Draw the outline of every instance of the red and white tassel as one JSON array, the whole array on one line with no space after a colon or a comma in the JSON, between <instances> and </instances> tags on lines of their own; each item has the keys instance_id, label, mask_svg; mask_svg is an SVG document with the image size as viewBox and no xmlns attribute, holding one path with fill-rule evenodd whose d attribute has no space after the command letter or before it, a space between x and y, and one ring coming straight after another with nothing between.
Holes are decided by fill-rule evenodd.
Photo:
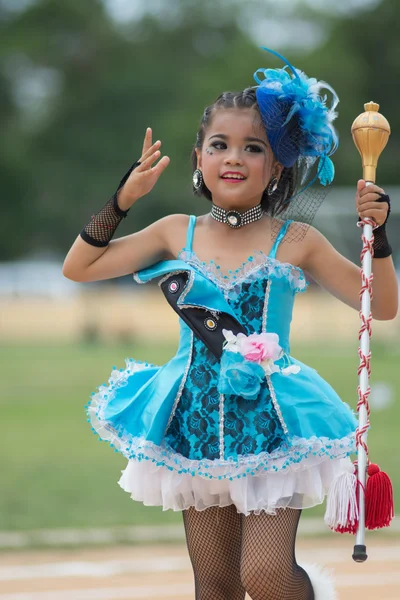
<instances>
[{"instance_id":1,"label":"red and white tassel","mask_svg":"<svg viewBox=\"0 0 400 600\"><path fill-rule=\"evenodd\" d=\"M357 478L354 471L354 466L350 465L349 469L333 480L328 493L327 504L324 521L334 531L342 533L355 533L357 528L359 517L358 499L357 488Z\"/></svg>"},{"instance_id":2,"label":"red and white tassel","mask_svg":"<svg viewBox=\"0 0 400 600\"><path fill-rule=\"evenodd\" d=\"M365 525L368 530L373 530L389 526L391 521L394 516L394 509L393 490L391 480L387 474L380 470L379 466L371 463L368 467L368 477L366 486L365 505L366 516L365 519Z\"/></svg>"}]
</instances>

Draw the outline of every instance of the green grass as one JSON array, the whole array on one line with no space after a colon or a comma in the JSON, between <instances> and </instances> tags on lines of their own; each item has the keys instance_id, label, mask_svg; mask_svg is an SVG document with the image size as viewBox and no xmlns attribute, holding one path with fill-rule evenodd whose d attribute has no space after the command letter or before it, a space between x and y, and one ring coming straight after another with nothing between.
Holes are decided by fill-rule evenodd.
<instances>
[{"instance_id":1,"label":"green grass","mask_svg":"<svg viewBox=\"0 0 400 600\"><path fill-rule=\"evenodd\" d=\"M0 457L1 488L0 499L0 530L20 530L57 527L87 527L140 524L181 523L181 514L148 507L134 501L116 485L120 472L125 467L126 460L93 435L85 418L84 405L97 385L107 381L112 366L123 367L125 357L130 356L162 365L176 351L173 347L154 346L48 345L0 345L1 393L0 398L1 420ZM293 352L296 357L317 369L322 376L330 382L344 400L355 408L357 380L356 372L358 361L355 348L342 353L337 349L317 347L296 347ZM392 476L396 492L400 493L400 482L397 434L400 412L399 405L392 405L390 409L373 413L369 441L372 462L377 462ZM373 381L385 381L396 390L400 388L399 356L390 349L373 347ZM321 514L322 508L306 511L307 515Z\"/></svg>"}]
</instances>

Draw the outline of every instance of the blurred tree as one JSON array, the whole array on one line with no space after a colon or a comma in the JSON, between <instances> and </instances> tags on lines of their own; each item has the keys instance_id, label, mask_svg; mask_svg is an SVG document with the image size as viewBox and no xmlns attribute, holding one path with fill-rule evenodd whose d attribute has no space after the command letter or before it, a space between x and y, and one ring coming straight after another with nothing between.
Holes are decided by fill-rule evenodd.
<instances>
[{"instance_id":1,"label":"blurred tree","mask_svg":"<svg viewBox=\"0 0 400 600\"><path fill-rule=\"evenodd\" d=\"M135 205L134 214L121 225L120 235L141 228L157 218L174 211L199 213L207 209L206 201L195 200L191 193L191 170L189 157L203 109L225 89L239 89L252 84L252 73L260 66L280 66L277 61L259 50L239 22L241 3L236 0L211 1L175 0L159 4L160 12L118 25L112 21L101 0L87 0L80 4L72 0L32 0L19 12L11 12L8 0L0 0L0 92L0 124L4 133L0 153L0 174L6 218L2 220L0 252L3 257L11 258L39 250L52 249L63 255L89 217L107 201L127 168L140 155L145 127L152 126L155 138L163 141L163 151L171 157L171 163L153 192ZM385 0L377 8L352 16L335 16L300 6L298 15L308 22L322 25L330 30L329 39L315 52L288 50L288 58L314 76L329 81L341 97L339 127L341 146L335 158L338 183L354 183L354 174L360 172L359 159L353 147L349 132L351 122L370 98L376 99L396 131L398 118L394 105L393 82L400 65L396 25L400 16L400 4ZM393 135L379 174L389 184L396 179L395 157L398 138ZM266 44L268 40L268 12L261 2L259 15L266 19ZM377 30L385 32L385 40L376 34Z\"/></svg>"},{"instance_id":2,"label":"blurred tree","mask_svg":"<svg viewBox=\"0 0 400 600\"><path fill-rule=\"evenodd\" d=\"M23 241L29 236L30 228L29 224L33 213L32 199L28 194L26 190L29 172L26 166L28 160L23 143L23 136L19 135L18 120L18 107L14 101L7 76L4 71L0 69L0 129L1 133L0 156L0 181L2 201L2 217L0 221L0 259L6 260L27 251ZM0 4L0 47L3 47L3 37L7 24L6 15Z\"/></svg>"},{"instance_id":3,"label":"blurred tree","mask_svg":"<svg viewBox=\"0 0 400 600\"><path fill-rule=\"evenodd\" d=\"M364 109L364 104L371 100L379 103L381 112L388 120L391 126L392 133L378 169L378 178L381 185L398 184L397 151L400 145L400 121L395 92L397 80L400 74L400 40L398 34L398 25L400 18L400 4L389 0L384 0L365 12L337 17L330 16L330 34L318 51L302 58L302 68L307 72L327 81L334 87L340 98L338 109L339 117L335 123L340 135L340 145L335 157L337 183L354 185L357 179L362 176L360 157L354 146L351 134L351 126L354 120ZM313 13L319 20L323 15Z\"/></svg>"},{"instance_id":4,"label":"blurred tree","mask_svg":"<svg viewBox=\"0 0 400 600\"><path fill-rule=\"evenodd\" d=\"M171 165L151 197L142 200L135 208L135 219L121 226L121 232L143 227L148 222L169 212L196 208L191 192L191 172L189 158L203 107L221 92L221 81L228 87L241 88L247 62L245 57L258 52L229 18L220 26L210 26L208 14L193 3L190 23L186 8L179 23L172 27L153 17L148 17L119 32L107 16L100 0L90 0L81 4L68 0L61 4L55 0L41 0L29 7L8 23L2 43L2 61L24 66L21 78L44 69L59 82L59 93L49 101L44 98L36 113L31 113L31 127L20 134L29 146L29 162L33 179L30 192L36 213L31 223L31 233L20 246L20 254L39 248L67 249L92 212L98 210L111 194L130 163L140 155L145 128L149 125L154 128L154 137L164 140L164 152L171 156ZM235 64L235 69L227 69L226 54L228 50L230 64Z\"/></svg>"}]
</instances>

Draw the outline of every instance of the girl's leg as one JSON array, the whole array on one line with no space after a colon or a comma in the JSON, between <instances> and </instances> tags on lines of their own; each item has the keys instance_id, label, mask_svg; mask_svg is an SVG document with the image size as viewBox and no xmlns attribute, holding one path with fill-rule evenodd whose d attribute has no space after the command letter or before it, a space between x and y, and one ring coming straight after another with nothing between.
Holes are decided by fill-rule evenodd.
<instances>
[{"instance_id":1,"label":"girl's leg","mask_svg":"<svg viewBox=\"0 0 400 600\"><path fill-rule=\"evenodd\" d=\"M296 563L295 554L295 540L301 511L290 509L279 509L275 515L270 515L263 513L259 515L251 514L243 518L242 533L242 547L241 578L244 587L253 600L314 600L314 594L310 580L306 572Z\"/></svg>"},{"instance_id":2,"label":"girl's leg","mask_svg":"<svg viewBox=\"0 0 400 600\"><path fill-rule=\"evenodd\" d=\"M211 507L203 511L196 511L193 507L183 511L183 516L188 549L194 572L196 600L245 600L245 591L240 580L241 525L243 516L237 513L236 507L232 505L225 508Z\"/></svg>"}]
</instances>

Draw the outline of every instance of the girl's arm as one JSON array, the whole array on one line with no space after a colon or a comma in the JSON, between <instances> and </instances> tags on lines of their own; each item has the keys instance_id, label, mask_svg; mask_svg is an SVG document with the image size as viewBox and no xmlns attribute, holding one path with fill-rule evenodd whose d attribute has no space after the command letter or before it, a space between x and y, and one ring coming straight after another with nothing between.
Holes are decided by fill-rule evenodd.
<instances>
[{"instance_id":1,"label":"girl's arm","mask_svg":"<svg viewBox=\"0 0 400 600\"><path fill-rule=\"evenodd\" d=\"M63 271L64 276L75 281L84 282L102 280L126 275L142 269L166 257L169 252L171 230L182 221L183 215L172 215L154 223L142 231L113 241L111 239L119 223L134 203L151 190L169 163L169 158L164 156L158 163L152 166L160 157L161 142L152 143L152 130L148 128L145 136L141 158L124 178L117 193L89 222L73 244L64 262Z\"/></svg>"},{"instance_id":2,"label":"girl's arm","mask_svg":"<svg viewBox=\"0 0 400 600\"><path fill-rule=\"evenodd\" d=\"M341 255L320 232L311 226L306 235L304 246L304 254L301 265L311 276L318 283L336 297L348 305L358 310L360 309L359 295L361 287L360 267L356 265ZM372 262L373 282L373 299L371 305L371 312L374 319L381 320L390 320L396 317L398 310L398 284L391 255L385 258L374 258ZM377 191L383 191L375 186L365 187L365 183L361 180L357 186L356 204L358 213L362 217L368 216L374 218L380 225L385 222L388 206L386 202L376 203Z\"/></svg>"},{"instance_id":3,"label":"girl's arm","mask_svg":"<svg viewBox=\"0 0 400 600\"><path fill-rule=\"evenodd\" d=\"M360 311L360 301L359 296L361 285L360 267L356 265L341 255L320 232L311 227L307 235L307 254L304 258L301 265L311 276L314 280L338 299L355 309ZM378 320L390 320L396 317L398 309L398 286L392 258L388 257L380 259L373 259L372 263L373 279L373 299L371 305L372 317Z\"/></svg>"},{"instance_id":4,"label":"girl's arm","mask_svg":"<svg viewBox=\"0 0 400 600\"><path fill-rule=\"evenodd\" d=\"M189 216L181 214L173 214L159 220L139 232L113 240L104 248L95 247L86 243L79 235L67 255L63 268L63 275L67 278L77 282L91 282L109 279L131 274L154 264L159 261L170 258L171 252L172 240L176 239L177 233L186 230Z\"/></svg>"}]
</instances>

